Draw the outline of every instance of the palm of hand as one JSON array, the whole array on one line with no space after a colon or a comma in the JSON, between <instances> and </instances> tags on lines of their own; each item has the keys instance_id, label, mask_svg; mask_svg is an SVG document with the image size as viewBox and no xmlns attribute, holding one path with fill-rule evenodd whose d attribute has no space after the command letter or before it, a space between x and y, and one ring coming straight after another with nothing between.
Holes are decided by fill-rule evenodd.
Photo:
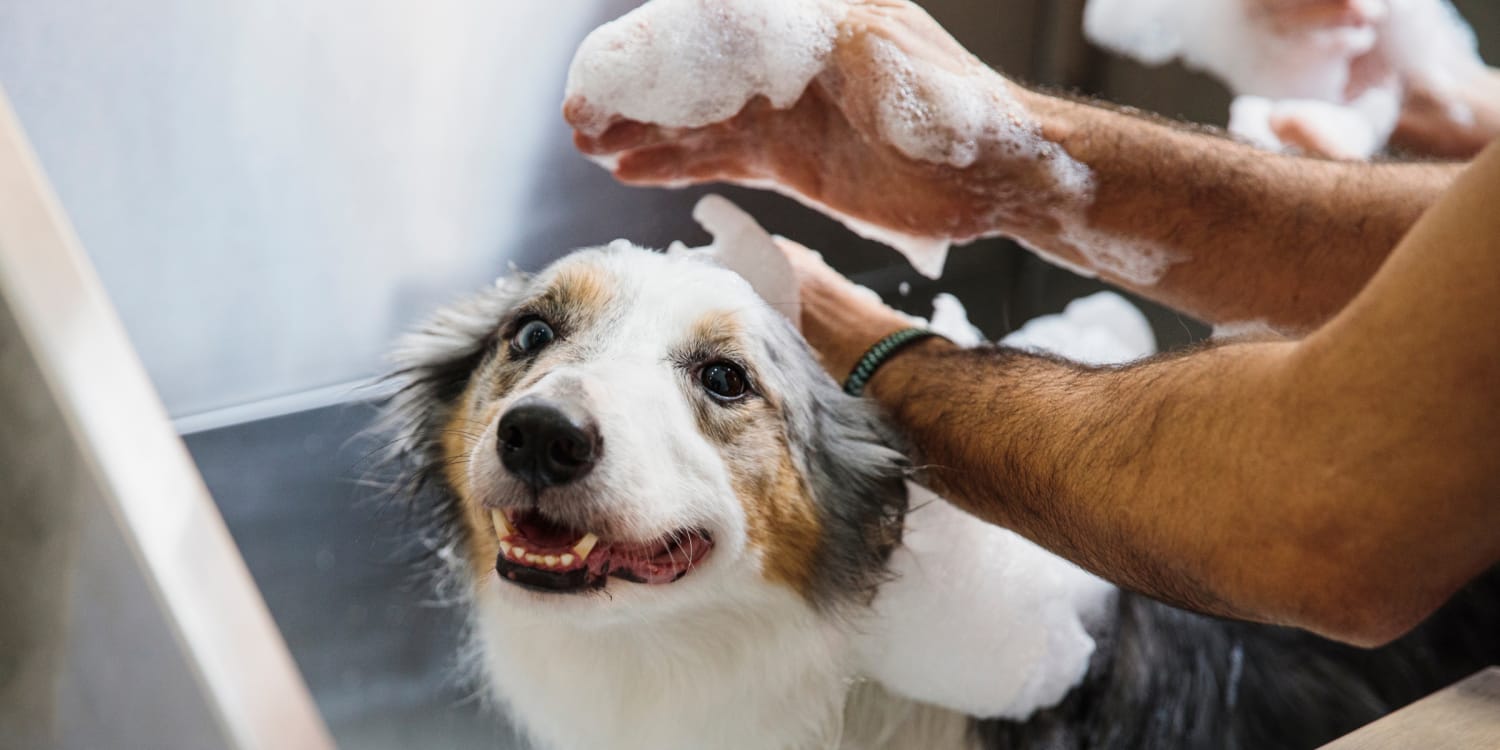
<instances>
[{"instance_id":1,"label":"palm of hand","mask_svg":"<svg viewBox=\"0 0 1500 750\"><path fill-rule=\"evenodd\" d=\"M583 153L610 159L616 178L631 184L666 185L721 181L778 189L821 207L910 236L964 240L990 233L1016 212L1007 195L1032 196L1053 188L1045 169L1001 144L990 144L973 163L961 166L917 159L893 146L877 109L890 98L891 72L882 51L893 47L910 58L955 74L992 76L997 98L1010 85L962 48L927 14L906 1L872 0L852 5L824 69L790 108L776 109L763 97L756 97L731 119L696 128L672 128L612 116L603 130L583 127L600 119L587 101L575 96L565 103L564 115L575 128L575 143Z\"/></svg>"}]
</instances>

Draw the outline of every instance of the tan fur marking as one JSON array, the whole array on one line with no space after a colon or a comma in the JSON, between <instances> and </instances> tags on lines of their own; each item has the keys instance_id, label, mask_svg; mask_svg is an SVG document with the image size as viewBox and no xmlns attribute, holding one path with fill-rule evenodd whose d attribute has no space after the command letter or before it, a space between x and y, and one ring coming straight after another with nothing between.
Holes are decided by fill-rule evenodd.
<instances>
[{"instance_id":1,"label":"tan fur marking","mask_svg":"<svg viewBox=\"0 0 1500 750\"><path fill-rule=\"evenodd\" d=\"M498 543L487 510L473 498L469 482L469 457L498 410L499 402L487 405L480 414L473 416L476 397L478 379L471 383L455 408L442 437L446 481L458 496L461 504L467 557L477 577L483 578L493 569L498 551Z\"/></svg>"},{"instance_id":2,"label":"tan fur marking","mask_svg":"<svg viewBox=\"0 0 1500 750\"><path fill-rule=\"evenodd\" d=\"M741 327L739 322L732 312L724 311L715 311L700 317L694 324L689 334L690 340L698 343L707 348L737 350Z\"/></svg>"},{"instance_id":3,"label":"tan fur marking","mask_svg":"<svg viewBox=\"0 0 1500 750\"><path fill-rule=\"evenodd\" d=\"M777 437L760 434L746 437L738 444L724 447L733 486L746 514L749 543L763 553L763 573L768 580L784 584L805 596L809 596L815 556L820 538L820 524L813 502L785 444ZM765 461L744 461L747 455L765 456ZM740 453L740 459L730 459L730 453ZM747 446L751 442L760 443L758 447Z\"/></svg>"},{"instance_id":4,"label":"tan fur marking","mask_svg":"<svg viewBox=\"0 0 1500 750\"><path fill-rule=\"evenodd\" d=\"M594 265L575 264L561 268L544 295L547 307L554 308L558 316L565 316L576 325L583 325L598 318L613 298L614 282L607 272Z\"/></svg>"},{"instance_id":5,"label":"tan fur marking","mask_svg":"<svg viewBox=\"0 0 1500 750\"><path fill-rule=\"evenodd\" d=\"M700 429L718 447L730 474L731 483L745 511L749 544L763 552L763 575L808 597L821 529L814 502L783 438L783 424L768 393L728 408L700 400L697 410ZM697 319L689 334L688 347L696 356L725 357L745 362L741 323L732 311L716 311Z\"/></svg>"}]
</instances>

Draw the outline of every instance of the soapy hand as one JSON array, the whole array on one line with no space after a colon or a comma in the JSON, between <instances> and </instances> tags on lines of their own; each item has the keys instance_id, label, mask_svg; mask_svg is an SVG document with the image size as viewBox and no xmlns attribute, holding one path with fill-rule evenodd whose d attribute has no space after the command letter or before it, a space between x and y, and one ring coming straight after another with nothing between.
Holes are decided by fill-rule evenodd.
<instances>
[{"instance_id":1,"label":"soapy hand","mask_svg":"<svg viewBox=\"0 0 1500 750\"><path fill-rule=\"evenodd\" d=\"M1089 0L1085 15L1085 34L1101 45L1153 65L1175 58L1221 79L1236 95L1228 129L1258 145L1276 150L1292 146L1303 152L1344 159L1366 159L1391 141L1424 153L1453 156L1471 155L1500 129L1500 106L1488 104L1495 97L1482 88L1488 72L1478 55L1472 31L1446 0Z\"/></svg>"},{"instance_id":2,"label":"soapy hand","mask_svg":"<svg viewBox=\"0 0 1500 750\"><path fill-rule=\"evenodd\" d=\"M1248 0L1252 17L1260 15L1274 32L1286 38L1310 38L1331 32L1368 33L1374 40L1368 50L1349 59L1345 101L1356 102L1367 91L1389 86L1400 92L1396 119L1390 141L1426 155L1470 158L1496 135L1499 107L1494 102L1497 91L1495 73L1485 69L1471 49L1461 22L1447 16L1447 10L1434 3L1408 3L1397 7L1388 0ZM1294 114L1273 116L1269 125L1282 141L1309 153L1338 158L1352 156L1324 130Z\"/></svg>"},{"instance_id":3,"label":"soapy hand","mask_svg":"<svg viewBox=\"0 0 1500 750\"><path fill-rule=\"evenodd\" d=\"M1055 205L1086 191L1087 169L1070 162L1062 150L1042 139L1024 104L1032 94L1006 81L969 53L916 5L900 0L825 3L833 15L830 50L798 99L779 108L765 95L752 96L736 114L708 124L685 126L625 118L592 100L586 75L573 75L564 109L579 149L611 167L617 179L633 184L664 185L724 181L780 190L846 220L857 231L889 242L888 233L921 239L962 242L1039 219L1037 206ZM629 44L650 44L660 25L625 36ZM742 41L749 33L736 28L722 35ZM573 68L587 67L587 42ZM694 85L714 88L712 76L704 75Z\"/></svg>"},{"instance_id":4,"label":"soapy hand","mask_svg":"<svg viewBox=\"0 0 1500 750\"><path fill-rule=\"evenodd\" d=\"M1364 93L1382 88L1397 92L1388 140L1407 148L1432 156L1473 157L1495 134L1497 124L1493 73L1487 71L1473 48L1473 41L1463 20L1441 1L1393 3L1389 0L1249 0L1252 15L1262 12L1273 31L1287 38L1317 39L1330 33L1365 34L1371 41L1367 50L1349 58L1344 100L1357 107ZM1307 152L1332 157L1365 157L1366 153L1347 154L1345 146L1330 139L1327 130L1294 115L1272 118L1271 127L1282 140Z\"/></svg>"}]
</instances>

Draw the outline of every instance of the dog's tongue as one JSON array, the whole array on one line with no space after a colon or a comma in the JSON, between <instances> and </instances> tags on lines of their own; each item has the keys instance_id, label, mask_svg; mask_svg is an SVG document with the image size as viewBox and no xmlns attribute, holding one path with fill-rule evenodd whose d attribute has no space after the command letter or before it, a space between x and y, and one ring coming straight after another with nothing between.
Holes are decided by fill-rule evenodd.
<instances>
[{"instance_id":1,"label":"dog's tongue","mask_svg":"<svg viewBox=\"0 0 1500 750\"><path fill-rule=\"evenodd\" d=\"M801 324L799 289L794 270L771 236L747 213L725 198L717 195L707 195L697 202L692 217L714 237L713 244L693 251L708 253L723 265L745 278L760 297L786 316L796 325Z\"/></svg>"},{"instance_id":2,"label":"dog's tongue","mask_svg":"<svg viewBox=\"0 0 1500 750\"><path fill-rule=\"evenodd\" d=\"M512 522L516 530L529 548L538 551L565 550L579 541L583 533L557 523L538 513L524 513L513 516Z\"/></svg>"},{"instance_id":3,"label":"dog's tongue","mask_svg":"<svg viewBox=\"0 0 1500 750\"><path fill-rule=\"evenodd\" d=\"M675 544L659 543L648 545L631 545L611 544L600 560L607 560L608 574L630 581L653 584L669 583L681 578L712 549L712 542L696 532L688 532Z\"/></svg>"}]
</instances>

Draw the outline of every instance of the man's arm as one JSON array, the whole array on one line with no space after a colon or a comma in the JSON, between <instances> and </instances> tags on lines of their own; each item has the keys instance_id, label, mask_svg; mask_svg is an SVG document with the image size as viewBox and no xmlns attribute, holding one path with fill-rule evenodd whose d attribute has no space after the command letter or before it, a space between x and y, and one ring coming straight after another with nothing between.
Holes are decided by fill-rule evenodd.
<instances>
[{"instance_id":1,"label":"man's arm","mask_svg":"<svg viewBox=\"0 0 1500 750\"><path fill-rule=\"evenodd\" d=\"M1114 244L1128 253L1132 246L1155 248L1177 259L1155 283L1142 283L1098 267L1067 237L1068 232L1021 226L1000 228L1030 245L1090 267L1111 282L1212 323L1260 322L1287 333L1310 331L1332 316L1362 288L1417 217L1451 184L1462 165L1344 162L1270 153L1209 133L1094 105L1034 94L1030 100L1047 136L1092 170L1095 181L1095 197L1079 218L1090 230L1082 239Z\"/></svg>"},{"instance_id":2,"label":"man's arm","mask_svg":"<svg viewBox=\"0 0 1500 750\"><path fill-rule=\"evenodd\" d=\"M983 66L915 5L891 0L867 0L851 5L824 70L789 109L776 109L758 97L728 121L695 128L664 128L600 112L581 94L567 101L565 113L578 130L575 140L586 153L613 157L616 177L637 184L679 185L685 182L725 181L778 189L879 227L922 237L962 240L1003 234L1210 322L1262 322L1286 331L1309 331L1338 311L1367 280L1419 214L1434 201L1460 169L1452 165L1347 163L1269 154L1212 133L1025 90ZM890 91L892 49L912 68L961 73L957 80L934 75L932 85L985 86L992 98L1020 104L974 144L977 160L963 167L917 160L891 145L879 105L923 90ZM1027 141L1034 135L1056 144L1090 171L1094 187L1081 197L1059 185L1049 163L1059 155ZM1172 261L1161 277L1119 271L1152 254ZM937 121L925 125L928 138L961 137Z\"/></svg>"},{"instance_id":3,"label":"man's arm","mask_svg":"<svg viewBox=\"0 0 1500 750\"><path fill-rule=\"evenodd\" d=\"M867 388L908 434L937 489L980 518L1002 524L1126 587L1204 612L1299 626L1354 644L1382 644L1412 627L1474 575L1500 559L1500 277L1500 147L1491 147L1407 236L1365 290L1324 328L1302 342L1231 344L1118 368L1088 368L1006 349L961 350L937 339L906 349L879 370ZM842 377L865 348L906 321L864 297L808 253L788 248L803 280L804 330L834 375Z\"/></svg>"}]
</instances>

